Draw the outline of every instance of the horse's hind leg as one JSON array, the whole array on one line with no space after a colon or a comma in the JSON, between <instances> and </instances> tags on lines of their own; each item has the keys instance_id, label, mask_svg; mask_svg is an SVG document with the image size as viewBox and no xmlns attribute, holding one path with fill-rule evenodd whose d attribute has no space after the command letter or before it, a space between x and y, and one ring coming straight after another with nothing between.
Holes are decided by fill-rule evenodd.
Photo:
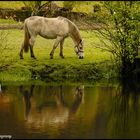
<instances>
[{"instance_id":1,"label":"horse's hind leg","mask_svg":"<svg viewBox=\"0 0 140 140\"><path fill-rule=\"evenodd\" d=\"M30 49L31 57L35 59L36 59L36 58L33 51L33 46L30 45Z\"/></svg>"},{"instance_id":2,"label":"horse's hind leg","mask_svg":"<svg viewBox=\"0 0 140 140\"><path fill-rule=\"evenodd\" d=\"M30 43L29 47L30 45L30 53L32 58L36 59L36 58L34 54L33 48L35 41L35 37L31 37L29 41Z\"/></svg>"},{"instance_id":3,"label":"horse's hind leg","mask_svg":"<svg viewBox=\"0 0 140 140\"><path fill-rule=\"evenodd\" d=\"M64 58L63 51L63 50L64 38L60 43L60 57L63 58Z\"/></svg>"},{"instance_id":4,"label":"horse's hind leg","mask_svg":"<svg viewBox=\"0 0 140 140\"><path fill-rule=\"evenodd\" d=\"M58 36L53 46L53 48L50 54L50 59L53 59L54 52L61 40L62 42L63 38L63 37Z\"/></svg>"}]
</instances>

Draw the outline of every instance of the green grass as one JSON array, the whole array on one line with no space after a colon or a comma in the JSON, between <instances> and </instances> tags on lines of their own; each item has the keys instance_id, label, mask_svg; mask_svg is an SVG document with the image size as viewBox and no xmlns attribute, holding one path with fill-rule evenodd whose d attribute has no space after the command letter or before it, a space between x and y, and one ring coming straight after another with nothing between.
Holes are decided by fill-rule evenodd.
<instances>
[{"instance_id":1,"label":"green grass","mask_svg":"<svg viewBox=\"0 0 140 140\"><path fill-rule=\"evenodd\" d=\"M6 24L18 24L18 22L12 19L0 19L0 25L3 24L1 25Z\"/></svg>"},{"instance_id":2,"label":"green grass","mask_svg":"<svg viewBox=\"0 0 140 140\"><path fill-rule=\"evenodd\" d=\"M79 66L81 74L84 74L86 70L87 66L87 65L91 65L97 63L97 64L106 60L110 60L110 54L107 52L103 52L95 47L97 43L98 46L100 44L99 40L95 35L95 31L80 31L82 37L84 41L84 48L85 56L83 60L77 58L79 57L75 54L74 50L74 46L73 42L71 38L67 38L65 41L64 46L64 53L65 59L60 58L59 55L59 46L56 50L54 54L54 59L51 60L49 55L53 45L54 41L54 40L45 39L39 36L37 38L34 47L34 51L35 55L37 58L37 60L32 60L34 59L30 58L30 53L24 53L24 59L22 60L19 59L19 53L20 49L23 39L24 35L23 30L18 30L14 29L16 30L10 30L6 31L6 30L3 32L8 32L8 37L7 35L8 40L6 43L11 50L4 53L8 55L8 59L11 65L8 68L8 69L0 73L0 81L26 81L31 80L31 70L38 71L42 70L46 65L53 67L57 69L53 74L52 76L59 76L60 72L62 74L62 71L68 72L69 74L73 74L74 71L71 70L71 68L78 68ZM82 71L82 69L85 70L85 71ZM60 71L59 70L60 67Z\"/></svg>"},{"instance_id":3,"label":"green grass","mask_svg":"<svg viewBox=\"0 0 140 140\"><path fill-rule=\"evenodd\" d=\"M24 3L21 1L0 1L0 8L6 8L19 9L23 6L24 6Z\"/></svg>"}]
</instances>

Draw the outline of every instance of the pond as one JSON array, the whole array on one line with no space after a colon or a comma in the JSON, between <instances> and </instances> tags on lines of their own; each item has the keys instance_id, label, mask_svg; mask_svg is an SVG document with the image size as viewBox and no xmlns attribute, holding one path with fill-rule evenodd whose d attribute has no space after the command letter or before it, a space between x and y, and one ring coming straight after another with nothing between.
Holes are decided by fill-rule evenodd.
<instances>
[{"instance_id":1,"label":"pond","mask_svg":"<svg viewBox=\"0 0 140 140\"><path fill-rule=\"evenodd\" d=\"M47 139L76 139L83 138L81 139L107 138L140 138L140 90L135 88L128 89L127 87L95 85L90 85L90 86L81 84L77 85L26 85L1 85L0 92L0 136L9 135L13 138L21 138L30 139L34 138Z\"/></svg>"}]
</instances>

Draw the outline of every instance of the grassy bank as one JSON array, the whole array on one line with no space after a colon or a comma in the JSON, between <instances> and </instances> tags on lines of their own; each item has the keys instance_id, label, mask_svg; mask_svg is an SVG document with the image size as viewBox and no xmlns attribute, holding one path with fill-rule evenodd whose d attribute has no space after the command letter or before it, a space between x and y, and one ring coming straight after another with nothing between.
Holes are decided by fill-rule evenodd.
<instances>
[{"instance_id":1,"label":"grassy bank","mask_svg":"<svg viewBox=\"0 0 140 140\"><path fill-rule=\"evenodd\" d=\"M34 59L30 58L30 53L24 54L24 60L20 60L19 57L19 53L21 45L24 35L23 30L18 30L14 29L16 30L5 30L0 32L6 32L7 34L7 39L6 43L9 49L3 52L6 57L6 61L8 65L0 72L0 81L4 82L5 81L28 81L32 79L38 80L39 79L48 80L52 79L56 81L59 80L68 80L66 79L72 80L97 79L101 77L104 70L104 76L105 74L106 66L109 65L108 60L110 60L110 54L106 52L100 52L102 51L98 49L94 46L101 44L100 43L99 39L95 36L95 31L80 31L83 39L84 40L84 44L85 58L82 60L78 59L78 58L75 53L73 47L74 45L70 37L65 40L64 47L64 53L65 59L61 59L59 56L59 47L56 49L53 60L50 60L49 55L50 52L52 48L54 41L55 40L48 40L38 36L34 47L34 51L35 55L37 58L37 60L32 60Z\"/></svg>"}]
</instances>

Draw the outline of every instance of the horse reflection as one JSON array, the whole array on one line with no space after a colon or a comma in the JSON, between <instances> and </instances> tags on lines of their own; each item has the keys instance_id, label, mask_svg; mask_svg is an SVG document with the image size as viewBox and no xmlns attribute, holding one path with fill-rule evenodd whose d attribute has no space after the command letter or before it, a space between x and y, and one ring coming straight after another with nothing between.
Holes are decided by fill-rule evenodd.
<instances>
[{"instance_id":1,"label":"horse reflection","mask_svg":"<svg viewBox=\"0 0 140 140\"><path fill-rule=\"evenodd\" d=\"M46 127L48 125L54 124L54 123L59 125L60 124L64 124L70 119L74 117L80 106L81 102L83 102L84 94L84 86L80 86L76 87L74 92L74 96L71 97L71 105L68 104L65 97L68 95L66 94L64 94L63 91L63 87L61 86L58 88L54 89L51 87L47 87L46 93L45 94L43 93L35 94L36 90L34 90L35 85L34 87L33 85L27 90L23 88L25 87L21 86L20 87L20 92L23 94L25 106L25 117L28 126L33 126L38 128L42 127ZM38 92L40 92L41 87L37 88L39 89ZM50 88L48 93L48 88ZM35 97L38 96L37 98Z\"/></svg>"},{"instance_id":2,"label":"horse reflection","mask_svg":"<svg viewBox=\"0 0 140 140\"><path fill-rule=\"evenodd\" d=\"M75 95L75 100L72 107L70 112L72 113L76 113L77 109L78 110L80 104L82 104L80 103L84 101L84 93L83 95L84 91L84 86L80 86L76 87L75 93L74 97Z\"/></svg>"},{"instance_id":3,"label":"horse reflection","mask_svg":"<svg viewBox=\"0 0 140 140\"><path fill-rule=\"evenodd\" d=\"M22 94L23 94L25 105L26 110L25 111L25 117L27 118L31 108L31 103L30 98L32 97L33 93L34 85L31 85L30 90L24 89L23 85L22 87L21 85L19 89Z\"/></svg>"}]
</instances>

